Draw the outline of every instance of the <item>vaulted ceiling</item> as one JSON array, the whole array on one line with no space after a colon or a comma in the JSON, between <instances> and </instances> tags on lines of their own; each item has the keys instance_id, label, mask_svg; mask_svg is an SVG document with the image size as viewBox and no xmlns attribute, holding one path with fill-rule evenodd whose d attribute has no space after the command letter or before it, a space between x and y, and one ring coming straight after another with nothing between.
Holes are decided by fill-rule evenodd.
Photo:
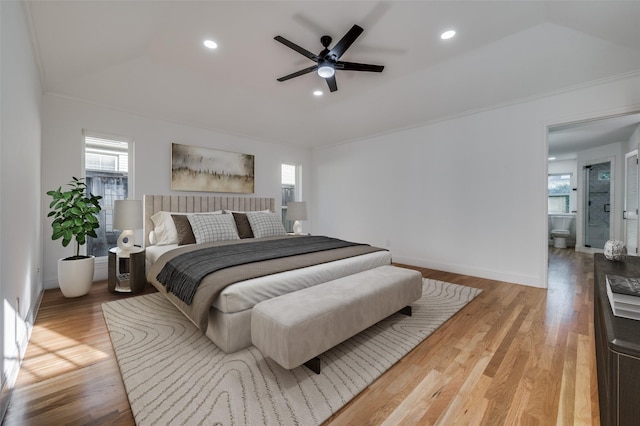
<instances>
[{"instance_id":1,"label":"vaulted ceiling","mask_svg":"<svg viewBox=\"0 0 640 426\"><path fill-rule=\"evenodd\" d=\"M407 1L397 2L339 1L148 1L26 1L45 92L83 100L140 115L279 143L316 147L388 132L564 89L597 80L640 70L640 1ZM314 64L310 60L273 39L278 34L314 53L321 52L320 36L331 35L336 43L355 23L365 29L341 60L385 65L383 73L337 71L338 92L330 93L323 79L313 72L281 83L275 79ZM443 41L438 36L447 29L457 30L455 38ZM213 51L202 46L205 39L217 41L219 47ZM311 94L316 88L325 91L319 98Z\"/></svg>"},{"instance_id":2,"label":"vaulted ceiling","mask_svg":"<svg viewBox=\"0 0 640 426\"><path fill-rule=\"evenodd\" d=\"M640 113L601 118L577 123L564 124L551 127L548 134L549 150L549 156L558 161L576 159L579 151L619 142L627 143L640 124Z\"/></svg>"}]
</instances>

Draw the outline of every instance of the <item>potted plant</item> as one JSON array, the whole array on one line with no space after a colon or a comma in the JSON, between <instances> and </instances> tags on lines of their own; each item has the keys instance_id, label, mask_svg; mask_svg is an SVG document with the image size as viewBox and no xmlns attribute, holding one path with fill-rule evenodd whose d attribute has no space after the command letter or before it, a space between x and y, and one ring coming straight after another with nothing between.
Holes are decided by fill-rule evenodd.
<instances>
[{"instance_id":1,"label":"potted plant","mask_svg":"<svg viewBox=\"0 0 640 426\"><path fill-rule=\"evenodd\" d=\"M53 217L52 228L52 240L62 239L62 247L67 247L73 239L75 243L75 255L58 260L58 279L61 290L65 297L75 297L87 294L92 286L95 261L95 256L80 255L80 246L85 244L87 236L97 238L96 229L100 226L98 216L101 209L99 201L102 197L86 193L86 183L81 179L73 177L68 190L63 191L61 187L46 193L53 198L49 206L51 210L47 217Z\"/></svg>"}]
</instances>

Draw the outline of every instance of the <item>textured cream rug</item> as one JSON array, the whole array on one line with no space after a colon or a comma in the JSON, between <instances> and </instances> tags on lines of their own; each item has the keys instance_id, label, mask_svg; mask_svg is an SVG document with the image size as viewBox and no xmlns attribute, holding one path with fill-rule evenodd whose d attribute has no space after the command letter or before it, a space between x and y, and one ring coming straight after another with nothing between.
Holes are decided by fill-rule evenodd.
<instances>
[{"instance_id":1,"label":"textured cream rug","mask_svg":"<svg viewBox=\"0 0 640 426\"><path fill-rule=\"evenodd\" d=\"M263 356L254 346L232 354L225 354L208 339L159 292L107 303L102 306L132 411L138 425L214 425L311 425L320 424L343 406L479 294L481 290L424 278L422 299L413 304L413 316L393 315L332 349L321 356L322 370L318 376L305 367L287 370Z\"/></svg>"}]
</instances>

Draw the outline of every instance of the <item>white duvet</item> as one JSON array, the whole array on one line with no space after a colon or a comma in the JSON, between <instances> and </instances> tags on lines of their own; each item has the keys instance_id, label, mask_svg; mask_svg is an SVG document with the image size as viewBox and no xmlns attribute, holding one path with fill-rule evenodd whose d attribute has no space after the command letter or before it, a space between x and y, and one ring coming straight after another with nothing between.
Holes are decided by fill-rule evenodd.
<instances>
[{"instance_id":1,"label":"white duvet","mask_svg":"<svg viewBox=\"0 0 640 426\"><path fill-rule=\"evenodd\" d=\"M213 306L222 312L227 313L239 312L251 308L262 301L288 293L373 268L391 263L391 253L387 251L379 251L336 261L271 275L240 282L226 287L214 301ZM146 248L147 270L163 254L180 246L176 244L159 246L155 245Z\"/></svg>"}]
</instances>

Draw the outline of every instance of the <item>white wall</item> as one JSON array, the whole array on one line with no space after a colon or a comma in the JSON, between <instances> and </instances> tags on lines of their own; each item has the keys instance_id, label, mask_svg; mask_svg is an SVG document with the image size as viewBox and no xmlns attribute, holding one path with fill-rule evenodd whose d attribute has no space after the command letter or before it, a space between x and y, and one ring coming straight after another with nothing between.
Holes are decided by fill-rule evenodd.
<instances>
[{"instance_id":1,"label":"white wall","mask_svg":"<svg viewBox=\"0 0 640 426\"><path fill-rule=\"evenodd\" d=\"M10 1L0 1L0 81L0 165L0 289L2 328L0 343L2 350L2 399L0 407L0 418L6 408L7 394L17 379L19 363L24 354L42 289L42 280L40 274L42 248L40 167L41 159L41 88L22 2Z\"/></svg>"},{"instance_id":2,"label":"white wall","mask_svg":"<svg viewBox=\"0 0 640 426\"><path fill-rule=\"evenodd\" d=\"M362 241L391 248L394 261L465 274L546 288L547 248L547 127L551 125L640 110L640 75L636 74L591 86L389 134L314 151L314 233L322 233Z\"/></svg>"},{"instance_id":3,"label":"white wall","mask_svg":"<svg viewBox=\"0 0 640 426\"><path fill-rule=\"evenodd\" d=\"M255 155L255 194L235 194L241 196L275 197L278 210L281 200L281 163L301 165L303 185L311 185L311 154L308 149L296 148L195 128L173 123L151 119L58 96L47 94L43 98L43 140L42 153L43 157L42 180L44 188L42 193L44 206L48 206L50 199L44 192L65 184L74 176L83 177L83 129L109 135L125 136L134 142L134 160L135 180L129 197L139 199L145 194L181 194L170 190L171 142ZM44 262L43 275L46 288L57 287L57 259L71 255L72 247L63 248L59 241L50 241L51 220L46 218L47 208L43 211L44 223ZM96 279L106 279L106 261L96 263Z\"/></svg>"}]
</instances>

